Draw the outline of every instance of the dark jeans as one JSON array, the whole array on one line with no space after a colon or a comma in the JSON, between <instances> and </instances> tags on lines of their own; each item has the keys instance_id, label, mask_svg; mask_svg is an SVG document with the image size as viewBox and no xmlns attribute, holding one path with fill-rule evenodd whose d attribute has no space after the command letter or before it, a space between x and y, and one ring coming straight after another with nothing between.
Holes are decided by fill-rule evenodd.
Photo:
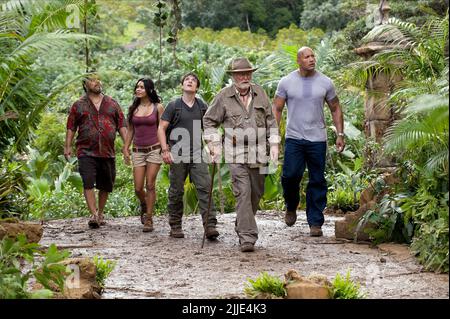
<instances>
[{"instance_id":1,"label":"dark jeans","mask_svg":"<svg viewBox=\"0 0 450 319\"><path fill-rule=\"evenodd\" d=\"M322 226L324 222L324 218L323 211L326 206L327 194L327 186L324 174L326 158L326 150L327 146L326 142L314 142L287 138L285 144L285 153L283 169L281 181L287 210L294 211L296 210L300 201L299 190L300 192L300 184L306 165L309 173L309 180L306 192L306 211L308 224L311 226Z\"/></svg>"}]
</instances>

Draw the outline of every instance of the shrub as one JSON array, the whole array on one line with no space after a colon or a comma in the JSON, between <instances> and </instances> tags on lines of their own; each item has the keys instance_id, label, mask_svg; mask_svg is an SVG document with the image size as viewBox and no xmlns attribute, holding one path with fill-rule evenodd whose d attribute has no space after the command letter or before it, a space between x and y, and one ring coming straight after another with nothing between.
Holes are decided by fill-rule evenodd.
<instances>
[{"instance_id":1,"label":"shrub","mask_svg":"<svg viewBox=\"0 0 450 319\"><path fill-rule=\"evenodd\" d=\"M51 219L70 218L89 216L89 212L83 194L79 192L76 188L67 183L61 191L49 191L44 193L41 197L35 198L29 203L30 217L32 219L37 219L41 218L45 220Z\"/></svg>"},{"instance_id":2,"label":"shrub","mask_svg":"<svg viewBox=\"0 0 450 319\"><path fill-rule=\"evenodd\" d=\"M360 284L353 282L350 278L350 272L348 271L344 279L338 272L335 278L332 282L332 286L330 288L330 295L332 299L361 299L366 298L364 294L360 292Z\"/></svg>"},{"instance_id":3,"label":"shrub","mask_svg":"<svg viewBox=\"0 0 450 319\"><path fill-rule=\"evenodd\" d=\"M24 192L25 186L24 177L22 172L23 164L19 162L8 162L3 158L0 163L0 218L16 216L21 213L21 206L20 204L24 202Z\"/></svg>"},{"instance_id":4,"label":"shrub","mask_svg":"<svg viewBox=\"0 0 450 319\"><path fill-rule=\"evenodd\" d=\"M0 284L0 299L9 299L50 298L53 296L53 291L56 287L59 291L63 291L65 279L68 274L65 266L57 263L68 257L70 253L67 251L58 251L57 247L53 244L49 247L47 251L42 251L40 245L36 243L27 243L26 236L21 234L15 239L5 237L0 243ZM28 284L32 278L45 288L35 291L29 291ZM35 255L41 255L40 261L36 261Z\"/></svg>"},{"instance_id":5,"label":"shrub","mask_svg":"<svg viewBox=\"0 0 450 319\"><path fill-rule=\"evenodd\" d=\"M440 272L449 272L449 207L448 203L449 199L449 192L439 194L433 186L436 181L424 182L413 196L405 198L402 203L401 208L404 212L405 216L413 221L415 226L414 237L411 245L411 249L417 256L420 262L424 265L426 270L430 270Z\"/></svg>"},{"instance_id":6,"label":"shrub","mask_svg":"<svg viewBox=\"0 0 450 319\"><path fill-rule=\"evenodd\" d=\"M286 296L287 294L286 290L285 290L283 281L276 277L270 275L263 271L260 276L255 279L257 280L248 279L248 283L246 285L244 289L245 294L250 298L257 298L261 296L261 294L266 295L278 297L282 298Z\"/></svg>"},{"instance_id":7,"label":"shrub","mask_svg":"<svg viewBox=\"0 0 450 319\"><path fill-rule=\"evenodd\" d=\"M56 161L59 155L64 154L64 148L66 128L62 123L65 123L67 117L57 113L45 113L42 118L37 128L34 132L35 137L32 147L38 150L42 154L49 152L52 161Z\"/></svg>"},{"instance_id":8,"label":"shrub","mask_svg":"<svg viewBox=\"0 0 450 319\"><path fill-rule=\"evenodd\" d=\"M114 269L116 265L115 261L108 260L104 260L102 257L95 255L93 258L94 263L96 266L96 282L98 283L102 290L103 290L105 286L105 282L107 278Z\"/></svg>"}]
</instances>

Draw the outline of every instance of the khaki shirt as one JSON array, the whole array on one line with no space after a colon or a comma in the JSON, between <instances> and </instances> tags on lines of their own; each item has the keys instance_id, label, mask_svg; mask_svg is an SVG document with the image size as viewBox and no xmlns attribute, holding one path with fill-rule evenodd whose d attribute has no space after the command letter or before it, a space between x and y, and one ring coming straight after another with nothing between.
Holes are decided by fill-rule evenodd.
<instances>
[{"instance_id":1,"label":"khaki shirt","mask_svg":"<svg viewBox=\"0 0 450 319\"><path fill-rule=\"evenodd\" d=\"M212 103L208 109L203 119L204 131L204 138L207 143L213 142L216 146L223 143L225 148L225 158L226 162L232 161L236 163L261 164L267 163L268 145L272 143L279 143L280 139L277 124L272 112L271 104L264 90L258 85L252 83L251 90L252 98L247 110L240 99L234 85L229 86L221 90L215 97ZM217 129L222 124L224 131L224 139Z\"/></svg>"}]
</instances>

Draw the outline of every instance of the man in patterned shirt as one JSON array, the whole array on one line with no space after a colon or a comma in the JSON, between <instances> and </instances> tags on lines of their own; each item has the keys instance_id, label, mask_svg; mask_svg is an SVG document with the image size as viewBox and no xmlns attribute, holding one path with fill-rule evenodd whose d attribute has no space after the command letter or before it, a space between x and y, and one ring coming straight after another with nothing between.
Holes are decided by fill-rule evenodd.
<instances>
[{"instance_id":1,"label":"man in patterned shirt","mask_svg":"<svg viewBox=\"0 0 450 319\"><path fill-rule=\"evenodd\" d=\"M124 120L124 116L118 103L110 97L102 94L102 84L98 75L90 75L83 80L83 87L86 94L74 103L71 107L67 122L67 128L64 155L67 160L72 156L72 142L75 134L78 130L76 143L79 172L83 181L84 194L88 208L92 215L88 224L90 228L97 228L104 224L103 212L109 193L112 192L115 178L115 156L114 143L117 130L124 141L126 134L126 124ZM97 207L94 186L98 189L98 209Z\"/></svg>"}]
</instances>

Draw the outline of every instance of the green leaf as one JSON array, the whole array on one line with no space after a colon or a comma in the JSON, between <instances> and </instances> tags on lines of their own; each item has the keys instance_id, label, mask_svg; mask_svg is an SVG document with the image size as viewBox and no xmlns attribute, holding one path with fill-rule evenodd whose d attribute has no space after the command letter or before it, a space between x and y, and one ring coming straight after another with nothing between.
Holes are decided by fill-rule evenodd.
<instances>
[{"instance_id":1,"label":"green leaf","mask_svg":"<svg viewBox=\"0 0 450 319\"><path fill-rule=\"evenodd\" d=\"M53 293L51 290L47 289L39 289L41 290L36 290L32 292L30 298L33 299L49 299L53 297Z\"/></svg>"}]
</instances>

